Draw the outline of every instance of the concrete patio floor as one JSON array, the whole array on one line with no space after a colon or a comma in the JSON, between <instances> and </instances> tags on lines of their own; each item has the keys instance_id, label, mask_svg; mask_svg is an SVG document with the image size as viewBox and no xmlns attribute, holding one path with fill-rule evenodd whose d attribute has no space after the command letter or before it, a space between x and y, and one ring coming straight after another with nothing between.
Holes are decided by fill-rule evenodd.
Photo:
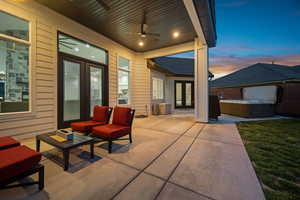
<instances>
[{"instance_id":1,"label":"concrete patio floor","mask_svg":"<svg viewBox=\"0 0 300 200\"><path fill-rule=\"evenodd\" d=\"M0 191L0 199L42 199L68 200L73 199L79 200L96 199L127 199L132 200L173 199L189 199L206 200L210 199L223 200L259 200L264 199L263 192L250 162L235 124L221 121L211 124L194 123L192 116L158 116L134 120L133 142L130 146L127 141L114 142L112 155L107 153L107 143L97 143L95 150L96 157L92 160L89 159L89 150L88 146L72 151L70 169L66 173L61 167L61 153L42 142L41 149L45 155L41 161L45 166L45 190L38 193L36 185L23 188L8 189ZM34 148L35 144L34 138L22 140L22 143Z\"/></svg>"}]
</instances>

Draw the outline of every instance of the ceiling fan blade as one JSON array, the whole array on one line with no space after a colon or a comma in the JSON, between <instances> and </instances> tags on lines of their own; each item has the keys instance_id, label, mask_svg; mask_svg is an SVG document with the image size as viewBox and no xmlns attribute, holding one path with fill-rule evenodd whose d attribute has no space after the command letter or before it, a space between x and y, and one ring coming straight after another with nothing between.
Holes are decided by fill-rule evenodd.
<instances>
[{"instance_id":1,"label":"ceiling fan blade","mask_svg":"<svg viewBox=\"0 0 300 200\"><path fill-rule=\"evenodd\" d=\"M156 42L160 40L159 37L153 37L152 36L144 38L149 41L153 41Z\"/></svg>"},{"instance_id":2,"label":"ceiling fan blade","mask_svg":"<svg viewBox=\"0 0 300 200\"><path fill-rule=\"evenodd\" d=\"M160 34L156 33L146 33L147 36L151 36L160 37Z\"/></svg>"},{"instance_id":3,"label":"ceiling fan blade","mask_svg":"<svg viewBox=\"0 0 300 200\"><path fill-rule=\"evenodd\" d=\"M142 23L140 24L146 24L146 10L143 10Z\"/></svg>"},{"instance_id":4,"label":"ceiling fan blade","mask_svg":"<svg viewBox=\"0 0 300 200\"><path fill-rule=\"evenodd\" d=\"M106 4L108 3L106 3L102 0L96 0L104 9L108 11L109 9L110 11L110 7Z\"/></svg>"}]
</instances>

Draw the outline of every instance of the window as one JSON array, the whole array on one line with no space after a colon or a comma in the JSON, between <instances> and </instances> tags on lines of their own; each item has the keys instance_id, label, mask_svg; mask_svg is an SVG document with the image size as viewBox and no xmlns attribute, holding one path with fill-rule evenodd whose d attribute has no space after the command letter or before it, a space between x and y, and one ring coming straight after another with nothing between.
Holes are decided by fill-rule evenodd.
<instances>
[{"instance_id":1,"label":"window","mask_svg":"<svg viewBox=\"0 0 300 200\"><path fill-rule=\"evenodd\" d=\"M62 33L59 33L58 38L59 47L59 51L65 53L79 57L97 62L104 63L102 64L107 64L107 52L104 50L93 45L75 38L74 38Z\"/></svg>"},{"instance_id":2,"label":"window","mask_svg":"<svg viewBox=\"0 0 300 200\"><path fill-rule=\"evenodd\" d=\"M29 29L29 22L24 20L1 11L0 12L0 17L1 21L0 26L0 113L5 113L20 112L29 111L29 102L30 98L29 93L29 54L30 50Z\"/></svg>"},{"instance_id":3,"label":"window","mask_svg":"<svg viewBox=\"0 0 300 200\"><path fill-rule=\"evenodd\" d=\"M130 66L130 61L127 59L122 57L118 57L118 104L129 104L129 88Z\"/></svg>"},{"instance_id":4,"label":"window","mask_svg":"<svg viewBox=\"0 0 300 200\"><path fill-rule=\"evenodd\" d=\"M163 79L155 78L153 78L153 85L152 89L153 99L155 100L159 100L164 99L164 83Z\"/></svg>"}]
</instances>

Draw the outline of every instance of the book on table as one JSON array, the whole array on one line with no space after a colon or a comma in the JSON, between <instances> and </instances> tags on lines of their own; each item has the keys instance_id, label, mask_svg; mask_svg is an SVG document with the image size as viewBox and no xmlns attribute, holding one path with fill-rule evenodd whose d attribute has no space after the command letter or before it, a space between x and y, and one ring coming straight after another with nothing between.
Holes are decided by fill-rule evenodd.
<instances>
[{"instance_id":1,"label":"book on table","mask_svg":"<svg viewBox=\"0 0 300 200\"><path fill-rule=\"evenodd\" d=\"M51 138L59 142L63 142L67 141L67 139L57 135L52 135L54 136L50 136Z\"/></svg>"}]
</instances>

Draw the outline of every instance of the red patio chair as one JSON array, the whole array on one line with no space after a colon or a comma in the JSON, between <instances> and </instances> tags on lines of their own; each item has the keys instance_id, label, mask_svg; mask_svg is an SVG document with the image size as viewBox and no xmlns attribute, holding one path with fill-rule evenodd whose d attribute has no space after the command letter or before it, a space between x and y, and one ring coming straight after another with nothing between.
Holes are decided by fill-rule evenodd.
<instances>
[{"instance_id":1,"label":"red patio chair","mask_svg":"<svg viewBox=\"0 0 300 200\"><path fill-rule=\"evenodd\" d=\"M108 141L108 152L111 153L112 143L113 140L117 140L121 137L126 136L124 135L129 135L129 140L131 144L132 142L132 133L131 135L132 126L135 110L130 108L124 107L115 107L114 109L113 120L111 124L109 124L101 126L96 126L92 128L92 135Z\"/></svg>"},{"instance_id":2,"label":"red patio chair","mask_svg":"<svg viewBox=\"0 0 300 200\"><path fill-rule=\"evenodd\" d=\"M90 133L92 128L92 127L102 125L108 124L109 122L112 111L112 108L107 106L95 106L94 108L93 115L93 119L88 121L75 122L71 123L71 126L72 130L88 133Z\"/></svg>"},{"instance_id":3,"label":"red patio chair","mask_svg":"<svg viewBox=\"0 0 300 200\"><path fill-rule=\"evenodd\" d=\"M11 137L7 136L3 136L5 137L0 137L0 150L5 149L12 147L15 147L20 145L20 143L16 140Z\"/></svg>"},{"instance_id":4,"label":"red patio chair","mask_svg":"<svg viewBox=\"0 0 300 200\"><path fill-rule=\"evenodd\" d=\"M35 151L25 146L18 146L9 148L0 150L0 189L12 188L13 187L23 186L35 184L38 184L41 191L44 187L44 166L39 163L41 159L41 153ZM38 175L39 180L34 182L30 182L18 184L11 185L12 182L18 181L28 176L35 174L36 173L40 174Z\"/></svg>"}]
</instances>

